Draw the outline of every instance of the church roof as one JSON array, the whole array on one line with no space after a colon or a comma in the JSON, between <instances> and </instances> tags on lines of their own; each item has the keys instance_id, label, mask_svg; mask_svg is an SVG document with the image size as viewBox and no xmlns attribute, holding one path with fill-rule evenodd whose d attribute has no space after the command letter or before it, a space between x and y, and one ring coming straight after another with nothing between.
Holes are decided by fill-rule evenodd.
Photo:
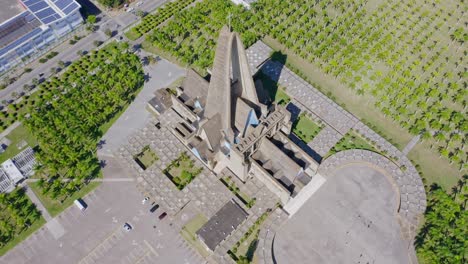
<instances>
[{"instance_id":1,"label":"church roof","mask_svg":"<svg viewBox=\"0 0 468 264\"><path fill-rule=\"evenodd\" d=\"M202 77L192 69L188 69L190 70L187 70L187 74L183 84L184 92L186 95L192 98L199 98L202 105L205 105L208 90L209 84L209 82Z\"/></svg>"}]
</instances>

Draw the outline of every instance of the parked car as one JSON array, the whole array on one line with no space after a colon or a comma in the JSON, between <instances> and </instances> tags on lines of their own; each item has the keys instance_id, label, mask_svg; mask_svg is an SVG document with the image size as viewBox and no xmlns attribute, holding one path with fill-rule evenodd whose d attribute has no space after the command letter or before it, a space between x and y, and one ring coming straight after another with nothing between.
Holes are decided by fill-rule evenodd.
<instances>
[{"instance_id":1,"label":"parked car","mask_svg":"<svg viewBox=\"0 0 468 264\"><path fill-rule=\"evenodd\" d=\"M125 223L123 227L127 232L131 230L132 230L132 226L130 224L126 223Z\"/></svg>"},{"instance_id":2,"label":"parked car","mask_svg":"<svg viewBox=\"0 0 468 264\"><path fill-rule=\"evenodd\" d=\"M151 206L150 213L154 213L159 207L159 205L158 204L154 205L152 208Z\"/></svg>"},{"instance_id":3,"label":"parked car","mask_svg":"<svg viewBox=\"0 0 468 264\"><path fill-rule=\"evenodd\" d=\"M87 204L82 200L80 199L78 199L74 201L74 204L82 211L83 211L87 208Z\"/></svg>"},{"instance_id":4,"label":"parked car","mask_svg":"<svg viewBox=\"0 0 468 264\"><path fill-rule=\"evenodd\" d=\"M145 197L142 201L143 206L149 199L149 197Z\"/></svg>"},{"instance_id":5,"label":"parked car","mask_svg":"<svg viewBox=\"0 0 468 264\"><path fill-rule=\"evenodd\" d=\"M165 213L164 211L161 215L160 214L158 218L161 220L164 219L167 215L166 211Z\"/></svg>"}]
</instances>

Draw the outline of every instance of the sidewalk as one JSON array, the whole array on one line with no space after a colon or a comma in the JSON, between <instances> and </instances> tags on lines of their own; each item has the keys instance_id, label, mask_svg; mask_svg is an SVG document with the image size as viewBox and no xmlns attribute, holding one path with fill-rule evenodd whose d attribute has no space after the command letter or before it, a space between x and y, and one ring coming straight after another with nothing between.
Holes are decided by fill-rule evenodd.
<instances>
[{"instance_id":1,"label":"sidewalk","mask_svg":"<svg viewBox=\"0 0 468 264\"><path fill-rule=\"evenodd\" d=\"M46 221L49 222L52 218L45 208L42 203L32 190L25 184L24 189L25 187L26 193L31 200L36 206L38 210L39 210Z\"/></svg>"}]
</instances>

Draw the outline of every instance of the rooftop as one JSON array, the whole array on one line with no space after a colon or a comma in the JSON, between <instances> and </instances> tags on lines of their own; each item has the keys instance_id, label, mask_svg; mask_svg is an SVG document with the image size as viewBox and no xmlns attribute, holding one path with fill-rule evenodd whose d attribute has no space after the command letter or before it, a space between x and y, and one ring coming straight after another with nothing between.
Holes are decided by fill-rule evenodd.
<instances>
[{"instance_id":1,"label":"rooftop","mask_svg":"<svg viewBox=\"0 0 468 264\"><path fill-rule=\"evenodd\" d=\"M0 10L0 24L19 14L25 10L20 4L18 0L2 0L2 2Z\"/></svg>"},{"instance_id":2,"label":"rooftop","mask_svg":"<svg viewBox=\"0 0 468 264\"><path fill-rule=\"evenodd\" d=\"M198 236L205 244L210 250L214 251L217 246L225 239L246 219L248 215L241 207L231 200L224 205L211 219L196 232Z\"/></svg>"}]
</instances>

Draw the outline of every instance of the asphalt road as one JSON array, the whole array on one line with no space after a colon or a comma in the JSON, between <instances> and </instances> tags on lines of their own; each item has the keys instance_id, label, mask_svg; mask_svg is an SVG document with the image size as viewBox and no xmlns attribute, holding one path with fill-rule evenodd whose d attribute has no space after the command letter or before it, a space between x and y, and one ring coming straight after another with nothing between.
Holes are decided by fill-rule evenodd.
<instances>
[{"instance_id":1,"label":"asphalt road","mask_svg":"<svg viewBox=\"0 0 468 264\"><path fill-rule=\"evenodd\" d=\"M122 12L118 15L111 17L105 14L105 12L101 12L98 16L99 21L96 25L100 28L95 32L91 33L85 30L78 34L86 36L73 45L68 44L68 40L58 46L50 51L56 51L60 54L44 63L38 63L38 60L24 67L32 68L31 72L23 74L17 81L0 91L0 101L7 100L11 100L11 94L14 92L21 93L25 84L31 84L31 80L34 78L40 79L39 75L42 74L44 78L50 75L50 69L57 66L58 61L70 62L80 58L76 51L83 50L89 51L96 48L93 43L95 41L105 41L109 39L104 33L105 30L109 28L113 31L118 31L119 35L125 28L138 21L139 17L130 12ZM166 0L144 0L142 5L134 9L140 9L149 12L168 1Z\"/></svg>"}]
</instances>

